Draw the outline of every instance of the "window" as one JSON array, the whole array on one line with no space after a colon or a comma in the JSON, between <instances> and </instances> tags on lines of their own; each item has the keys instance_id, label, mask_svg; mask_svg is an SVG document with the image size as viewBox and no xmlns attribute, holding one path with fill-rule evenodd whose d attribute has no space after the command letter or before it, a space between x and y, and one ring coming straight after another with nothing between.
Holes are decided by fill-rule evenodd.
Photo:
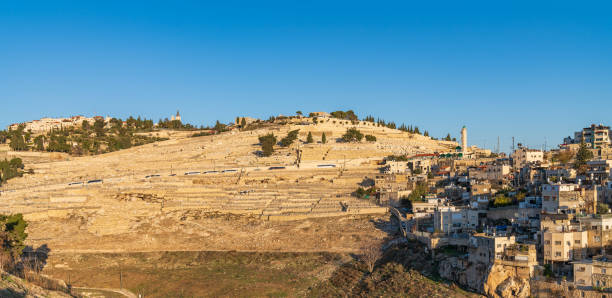
<instances>
[{"instance_id":1,"label":"window","mask_svg":"<svg viewBox=\"0 0 612 298\"><path fill-rule=\"evenodd\" d=\"M549 245L550 244L550 240L545 240L545 244Z\"/></svg>"},{"instance_id":2,"label":"window","mask_svg":"<svg viewBox=\"0 0 612 298\"><path fill-rule=\"evenodd\" d=\"M601 272L602 270L602 274L606 274L606 269L604 268L602 268ZM604 285L605 285L605 284L604 283Z\"/></svg>"},{"instance_id":3,"label":"window","mask_svg":"<svg viewBox=\"0 0 612 298\"><path fill-rule=\"evenodd\" d=\"M575 244L581 244L581 240L575 240Z\"/></svg>"},{"instance_id":4,"label":"window","mask_svg":"<svg viewBox=\"0 0 612 298\"><path fill-rule=\"evenodd\" d=\"M600 242L600 237L599 236L595 236L594 239L595 242Z\"/></svg>"},{"instance_id":5,"label":"window","mask_svg":"<svg viewBox=\"0 0 612 298\"><path fill-rule=\"evenodd\" d=\"M578 284L585 284L585 283L584 279L580 279L579 281L578 279Z\"/></svg>"},{"instance_id":6,"label":"window","mask_svg":"<svg viewBox=\"0 0 612 298\"><path fill-rule=\"evenodd\" d=\"M555 252L555 256L557 257L561 257L561 252Z\"/></svg>"},{"instance_id":7,"label":"window","mask_svg":"<svg viewBox=\"0 0 612 298\"><path fill-rule=\"evenodd\" d=\"M555 241L555 245L561 245L561 241Z\"/></svg>"}]
</instances>

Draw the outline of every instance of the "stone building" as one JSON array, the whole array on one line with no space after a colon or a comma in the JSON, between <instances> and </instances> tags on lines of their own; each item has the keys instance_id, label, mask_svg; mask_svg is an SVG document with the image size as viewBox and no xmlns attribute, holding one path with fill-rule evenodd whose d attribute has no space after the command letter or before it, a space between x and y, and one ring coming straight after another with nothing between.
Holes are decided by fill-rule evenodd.
<instances>
[{"instance_id":1,"label":"stone building","mask_svg":"<svg viewBox=\"0 0 612 298\"><path fill-rule=\"evenodd\" d=\"M544 160L544 153L540 150L530 149L521 146L516 150L511 155L513 162L514 168L521 168L528 164L540 162L541 164Z\"/></svg>"},{"instance_id":2,"label":"stone building","mask_svg":"<svg viewBox=\"0 0 612 298\"><path fill-rule=\"evenodd\" d=\"M584 260L573 263L574 282L577 287L595 287L605 289L612 288L612 260L606 256L599 255L588 260Z\"/></svg>"}]
</instances>

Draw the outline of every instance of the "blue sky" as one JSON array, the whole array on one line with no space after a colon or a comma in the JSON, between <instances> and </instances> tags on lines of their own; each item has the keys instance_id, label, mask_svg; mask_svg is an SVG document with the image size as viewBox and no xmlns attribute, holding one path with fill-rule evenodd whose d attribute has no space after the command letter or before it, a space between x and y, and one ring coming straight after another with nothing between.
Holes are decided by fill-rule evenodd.
<instances>
[{"instance_id":1,"label":"blue sky","mask_svg":"<svg viewBox=\"0 0 612 298\"><path fill-rule=\"evenodd\" d=\"M470 143L493 148L500 136L502 150L507 151L512 138L534 147L557 144L574 131L591 123L612 124L612 7L604 2L524 1L396 1L193 1L2 1L0 10L0 127L45 116L106 115L125 118L130 115L139 115L156 120L180 111L187 123L209 125L218 119L227 123L239 115L266 118L271 115L353 108L360 116L369 115L426 128L432 136L458 135L462 125L468 125Z\"/></svg>"}]
</instances>

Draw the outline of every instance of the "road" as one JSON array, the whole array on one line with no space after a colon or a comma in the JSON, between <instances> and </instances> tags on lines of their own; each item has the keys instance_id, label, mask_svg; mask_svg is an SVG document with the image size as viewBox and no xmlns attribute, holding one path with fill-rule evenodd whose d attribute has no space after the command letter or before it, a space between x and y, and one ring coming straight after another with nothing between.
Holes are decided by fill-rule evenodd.
<instances>
[{"instance_id":1,"label":"road","mask_svg":"<svg viewBox=\"0 0 612 298\"><path fill-rule=\"evenodd\" d=\"M104 288L99 288L79 287L71 287L74 289L81 290L85 290L100 291L117 293L126 297L131 298L138 298L138 296L130 291L126 289L122 289Z\"/></svg>"}]
</instances>

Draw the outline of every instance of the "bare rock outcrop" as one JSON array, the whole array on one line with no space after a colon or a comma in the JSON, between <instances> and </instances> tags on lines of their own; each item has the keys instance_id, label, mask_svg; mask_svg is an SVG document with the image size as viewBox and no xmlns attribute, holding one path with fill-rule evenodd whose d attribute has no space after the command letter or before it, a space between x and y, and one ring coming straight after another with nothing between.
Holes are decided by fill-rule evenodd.
<instances>
[{"instance_id":1,"label":"bare rock outcrop","mask_svg":"<svg viewBox=\"0 0 612 298\"><path fill-rule=\"evenodd\" d=\"M490 297L517 297L521 298L530 296L530 288L529 281L516 276L513 270L507 270L505 266L496 264L494 264L489 271L484 287L484 293Z\"/></svg>"}]
</instances>

